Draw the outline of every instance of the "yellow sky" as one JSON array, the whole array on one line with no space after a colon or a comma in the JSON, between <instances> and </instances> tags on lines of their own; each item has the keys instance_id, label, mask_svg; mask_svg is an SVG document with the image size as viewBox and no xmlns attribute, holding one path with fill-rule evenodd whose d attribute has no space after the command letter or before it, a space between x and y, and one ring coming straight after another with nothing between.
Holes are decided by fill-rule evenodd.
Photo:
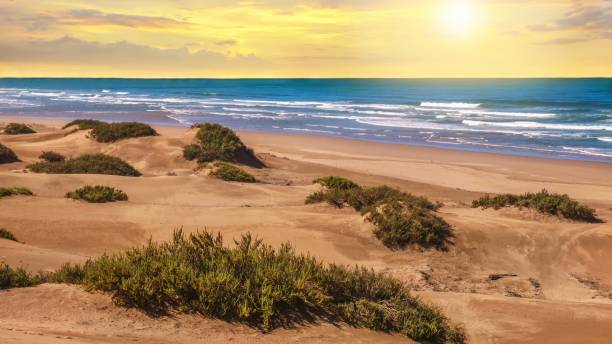
<instances>
[{"instance_id":1,"label":"yellow sky","mask_svg":"<svg viewBox=\"0 0 612 344\"><path fill-rule=\"evenodd\" d=\"M275 0L245 1L80 0L0 0L0 76L98 76L121 77L531 77L612 76L612 1L516 0L403 0L352 0L287 1Z\"/></svg>"}]
</instances>

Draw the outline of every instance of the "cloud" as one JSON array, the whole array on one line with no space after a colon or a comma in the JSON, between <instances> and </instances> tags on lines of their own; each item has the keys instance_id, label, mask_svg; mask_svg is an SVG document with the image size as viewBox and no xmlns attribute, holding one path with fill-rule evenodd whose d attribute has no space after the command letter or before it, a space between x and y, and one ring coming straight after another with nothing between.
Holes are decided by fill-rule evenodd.
<instances>
[{"instance_id":1,"label":"cloud","mask_svg":"<svg viewBox=\"0 0 612 344\"><path fill-rule=\"evenodd\" d=\"M579 5L575 8L565 13L563 17L558 19L552 23L546 24L541 24L529 26L530 31L543 32L558 32L577 31L579 37L568 38L568 37L551 40L544 43L559 44L563 44L600 39L612 39L612 1L604 1L599 5Z\"/></svg>"},{"instance_id":2,"label":"cloud","mask_svg":"<svg viewBox=\"0 0 612 344\"><path fill-rule=\"evenodd\" d=\"M216 45L223 46L232 46L238 44L237 40L229 39L227 40L222 40L215 42Z\"/></svg>"},{"instance_id":3,"label":"cloud","mask_svg":"<svg viewBox=\"0 0 612 344\"><path fill-rule=\"evenodd\" d=\"M122 68L138 68L142 69L169 68L202 72L208 69L229 67L238 69L259 68L265 64L262 60L253 55L242 55L230 56L205 50L190 52L187 48L169 49L163 49L122 41L111 43L104 43L85 41L70 37L64 37L56 40L0 42L0 63L24 63L58 65L81 65L102 66Z\"/></svg>"},{"instance_id":4,"label":"cloud","mask_svg":"<svg viewBox=\"0 0 612 344\"><path fill-rule=\"evenodd\" d=\"M65 24L90 25L112 25L132 27L141 27L164 28L184 25L187 23L164 17L157 17L134 15L129 15L114 13L103 12L98 10L84 9L70 10L66 17L62 18L62 23Z\"/></svg>"}]
</instances>

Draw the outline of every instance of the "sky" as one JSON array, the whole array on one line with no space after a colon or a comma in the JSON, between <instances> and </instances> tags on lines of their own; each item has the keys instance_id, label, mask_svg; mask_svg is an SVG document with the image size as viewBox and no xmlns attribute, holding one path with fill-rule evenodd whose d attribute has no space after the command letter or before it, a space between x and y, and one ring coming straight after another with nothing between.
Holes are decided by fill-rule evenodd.
<instances>
[{"instance_id":1,"label":"sky","mask_svg":"<svg viewBox=\"0 0 612 344\"><path fill-rule=\"evenodd\" d=\"M569 77L612 76L612 0L585 1L571 0L403 0L301 0L226 1L222 0L78 0L0 0L0 76L27 77L206 77L222 78L253 77L539 77Z\"/></svg>"}]
</instances>

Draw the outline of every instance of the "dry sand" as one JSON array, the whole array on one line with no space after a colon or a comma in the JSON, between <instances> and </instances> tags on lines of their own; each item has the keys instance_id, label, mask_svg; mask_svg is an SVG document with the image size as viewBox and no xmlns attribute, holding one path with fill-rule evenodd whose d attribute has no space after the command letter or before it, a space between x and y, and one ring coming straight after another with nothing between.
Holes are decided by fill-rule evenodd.
<instances>
[{"instance_id":1,"label":"dry sand","mask_svg":"<svg viewBox=\"0 0 612 344\"><path fill-rule=\"evenodd\" d=\"M194 130L173 127L159 127L161 136L126 140L111 144L96 143L83 131L69 134L60 121L31 120L39 134L11 136L0 135L0 142L15 150L24 162L0 165L0 186L25 186L35 192L35 197L9 197L0 199L0 227L11 230L25 245L0 239L0 260L35 271L54 269L66 261L80 262L105 252L114 252L152 240L167 240L176 227L188 232L204 228L222 232L228 240L248 230L274 245L290 241L299 251L308 252L328 262L365 265L390 274L410 284L422 298L440 306L452 320L465 325L471 343L604 343L612 338L612 164L542 159L355 141L323 137L244 132L239 134L270 167L252 171L263 183L253 185L223 182L194 172L195 164L181 158L181 147L193 140ZM0 292L0 343L193 343L250 342L259 343L334 343L411 342L404 337L341 326L322 324L262 333L246 327L193 316L152 319L136 311L115 307L106 295L87 293L74 286L44 285ZM352 209L337 210L325 205L303 205L304 197L317 188L310 183L313 178L330 174L344 175L366 185L387 184L445 203L440 214L456 228L455 244L449 252L410 250L390 251L372 236L371 227ZM568 194L592 206L606 222L601 224L574 223L523 211L471 209L468 204L483 193L538 191L543 188ZM139 178L93 175L51 175L23 173L23 168L45 150L54 150L69 156L102 151L123 158L145 174ZM64 194L86 184L105 184L123 189L131 200L114 204L90 204L64 199ZM489 273L517 274L490 282Z\"/></svg>"}]
</instances>

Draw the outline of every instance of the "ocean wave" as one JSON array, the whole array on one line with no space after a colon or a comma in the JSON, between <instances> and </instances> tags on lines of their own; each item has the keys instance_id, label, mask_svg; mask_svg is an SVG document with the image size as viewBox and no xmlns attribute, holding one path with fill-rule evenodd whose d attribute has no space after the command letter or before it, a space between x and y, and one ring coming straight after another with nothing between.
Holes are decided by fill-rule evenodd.
<instances>
[{"instance_id":1,"label":"ocean wave","mask_svg":"<svg viewBox=\"0 0 612 344\"><path fill-rule=\"evenodd\" d=\"M563 149L568 151L582 154L587 155L603 157L612 157L612 154L604 152L595 148L591 148L573 147L562 146Z\"/></svg>"},{"instance_id":2,"label":"ocean wave","mask_svg":"<svg viewBox=\"0 0 612 344\"><path fill-rule=\"evenodd\" d=\"M463 120L462 123L469 126L480 126L503 127L533 128L549 129L562 130L584 130L588 131L597 130L608 131L612 131L612 126L600 125L587 125L565 124L550 123L532 122L517 121L513 122L491 122L472 120Z\"/></svg>"},{"instance_id":3,"label":"ocean wave","mask_svg":"<svg viewBox=\"0 0 612 344\"><path fill-rule=\"evenodd\" d=\"M612 143L612 137L599 137L597 138L599 141L608 142Z\"/></svg>"},{"instance_id":4,"label":"ocean wave","mask_svg":"<svg viewBox=\"0 0 612 344\"><path fill-rule=\"evenodd\" d=\"M448 108L470 109L474 109L480 107L481 104L472 103L454 102L421 102L420 105L422 107Z\"/></svg>"},{"instance_id":5,"label":"ocean wave","mask_svg":"<svg viewBox=\"0 0 612 344\"><path fill-rule=\"evenodd\" d=\"M505 117L513 117L536 118L551 118L556 117L556 114L546 113L539 113L517 112L508 112L492 111L470 110L459 110L458 112L461 114L478 115L482 116Z\"/></svg>"}]
</instances>

